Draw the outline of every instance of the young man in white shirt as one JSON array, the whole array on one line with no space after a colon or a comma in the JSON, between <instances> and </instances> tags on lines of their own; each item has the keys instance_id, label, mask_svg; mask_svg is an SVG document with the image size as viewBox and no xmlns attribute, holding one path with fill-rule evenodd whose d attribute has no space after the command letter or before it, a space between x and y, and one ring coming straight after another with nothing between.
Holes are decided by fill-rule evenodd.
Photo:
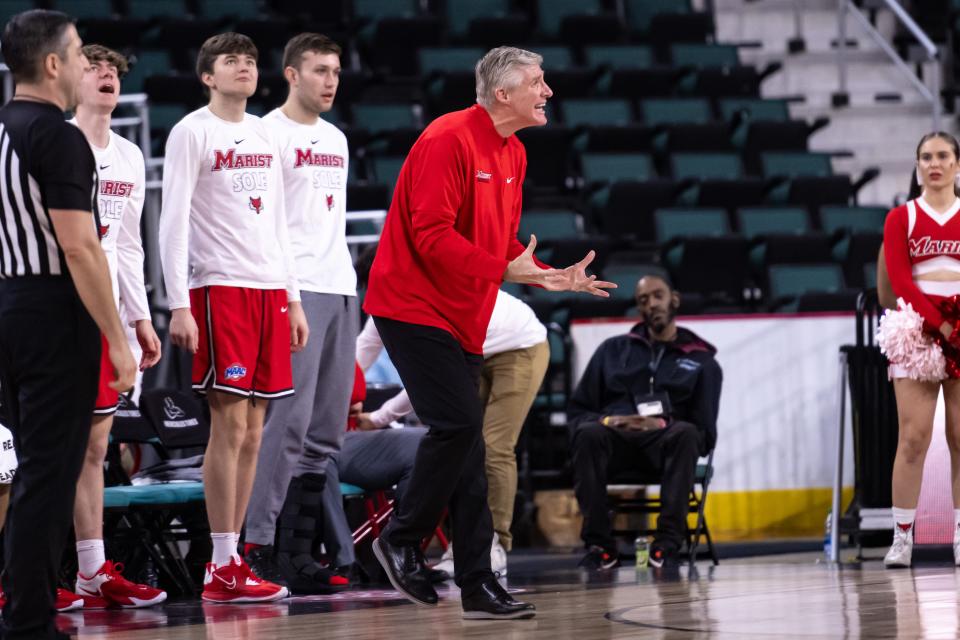
<instances>
[{"instance_id":1,"label":"young man in white shirt","mask_svg":"<svg viewBox=\"0 0 960 640\"><path fill-rule=\"evenodd\" d=\"M110 130L111 118L121 92L121 79L128 69L128 62L121 54L99 45L87 45L82 48L88 64L80 84L79 101L73 122L84 134L94 154L98 171L98 204L100 215L99 233L110 271L115 302L119 308L123 300L123 321L134 329L142 355L139 365L141 371L154 365L160 360L161 344L152 324L144 282L144 254L141 240L140 225L145 189L145 167L140 148ZM115 606L134 608L155 605L167 599L165 591L125 580L113 562L106 559L103 538L103 466L119 394L109 386L113 371L108 359L109 346L103 337L100 381L87 450L77 487L74 509L74 521L78 559L77 594L84 599L84 608L97 609Z\"/></svg>"},{"instance_id":2,"label":"young man in white shirt","mask_svg":"<svg viewBox=\"0 0 960 640\"><path fill-rule=\"evenodd\" d=\"M293 356L293 379L298 395L291 401L269 407L250 508L246 522L245 551L251 565L266 575L277 575L296 593L322 593L345 588L349 581L319 566L311 556L312 537L308 520L313 517L324 487L325 473L331 457L340 451L347 419L353 379L355 344L359 321L355 273L346 241L346 186L349 160L346 136L338 129L318 116L332 108L340 75L340 47L324 35L304 32L291 39L284 49L283 68L290 89L286 102L263 118L279 144L291 243L295 257L303 308L313 337L308 347Z\"/></svg>"},{"instance_id":3,"label":"young man in white shirt","mask_svg":"<svg viewBox=\"0 0 960 640\"><path fill-rule=\"evenodd\" d=\"M259 579L236 552L254 478L265 412L270 400L294 394L290 354L304 348L309 330L303 314L286 220L279 150L264 121L244 111L257 86L257 48L247 36L229 32L208 38L199 51L197 73L210 96L209 105L187 115L172 129L166 145L159 241L171 317L170 333L173 344L193 353L193 389L208 395L211 412L211 433L203 468L207 510L213 543L213 559L207 567L202 598L214 602L264 602L286 597L287 588Z\"/></svg>"}]
</instances>

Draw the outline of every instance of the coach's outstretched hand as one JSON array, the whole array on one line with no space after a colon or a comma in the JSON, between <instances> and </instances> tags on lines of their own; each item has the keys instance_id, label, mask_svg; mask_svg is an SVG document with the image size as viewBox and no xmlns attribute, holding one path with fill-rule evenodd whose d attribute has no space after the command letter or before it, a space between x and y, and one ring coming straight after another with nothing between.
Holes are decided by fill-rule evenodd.
<instances>
[{"instance_id":1,"label":"coach's outstretched hand","mask_svg":"<svg viewBox=\"0 0 960 640\"><path fill-rule=\"evenodd\" d=\"M291 352L295 353L300 351L306 346L309 335L309 328L301 303L294 301L288 302L288 311L291 333Z\"/></svg>"},{"instance_id":2,"label":"coach's outstretched hand","mask_svg":"<svg viewBox=\"0 0 960 640\"><path fill-rule=\"evenodd\" d=\"M530 241L525 250L509 263L504 275L504 281L518 283L539 285L548 290L582 292L601 297L609 297L609 293L604 289L617 288L615 283L597 280L595 275L586 275L586 267L595 259L595 253L592 249L581 261L564 269L542 269L532 258L537 243L535 235L531 235Z\"/></svg>"},{"instance_id":3,"label":"coach's outstretched hand","mask_svg":"<svg viewBox=\"0 0 960 640\"><path fill-rule=\"evenodd\" d=\"M195 320L192 315L190 308L179 308L172 311L169 333L172 343L176 346L186 350L193 354L197 352L198 346L199 334L198 327Z\"/></svg>"}]
</instances>

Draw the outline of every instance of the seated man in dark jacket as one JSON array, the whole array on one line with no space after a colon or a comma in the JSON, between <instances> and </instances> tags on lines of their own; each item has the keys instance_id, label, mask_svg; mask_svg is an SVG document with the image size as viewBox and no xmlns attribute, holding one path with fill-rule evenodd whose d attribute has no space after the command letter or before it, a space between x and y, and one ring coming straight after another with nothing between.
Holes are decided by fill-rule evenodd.
<instances>
[{"instance_id":1,"label":"seated man in dark jacket","mask_svg":"<svg viewBox=\"0 0 960 640\"><path fill-rule=\"evenodd\" d=\"M608 512L606 486L609 480L626 469L655 470L661 472L661 511L649 561L656 567L673 561L683 541L689 494L694 484L697 460L714 449L722 372L714 357L716 349L691 331L676 326L675 318L680 296L662 277L648 276L641 279L636 288L636 301L643 320L625 335L608 338L594 353L571 399L568 412L572 434L572 448L576 496L584 517L581 536L588 550L580 566L604 571L619 564Z\"/></svg>"}]
</instances>

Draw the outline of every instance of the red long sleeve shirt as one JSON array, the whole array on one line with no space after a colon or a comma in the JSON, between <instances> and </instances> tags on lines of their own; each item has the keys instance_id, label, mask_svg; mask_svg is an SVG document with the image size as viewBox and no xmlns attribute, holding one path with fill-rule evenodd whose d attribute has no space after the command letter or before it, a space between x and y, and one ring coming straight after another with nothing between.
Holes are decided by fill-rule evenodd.
<instances>
[{"instance_id":1,"label":"red long sleeve shirt","mask_svg":"<svg viewBox=\"0 0 960 640\"><path fill-rule=\"evenodd\" d=\"M884 226L884 255L888 274L894 293L907 302L923 317L929 330L937 331L945 319L935 304L939 299L960 293L960 281L940 281L916 280L916 276L935 271L955 271L960 273L960 218L957 214L960 209L960 199L947 211L938 214L921 197L889 211Z\"/></svg>"},{"instance_id":2,"label":"red long sleeve shirt","mask_svg":"<svg viewBox=\"0 0 960 640\"><path fill-rule=\"evenodd\" d=\"M369 279L364 308L366 313L399 321L436 327L450 332L467 352L480 354L499 286L508 263L525 249L516 236L519 225L526 160L526 150L514 134L505 139L498 134L487 111L477 104L468 109L443 115L428 126L412 148L400 172Z\"/></svg>"}]
</instances>

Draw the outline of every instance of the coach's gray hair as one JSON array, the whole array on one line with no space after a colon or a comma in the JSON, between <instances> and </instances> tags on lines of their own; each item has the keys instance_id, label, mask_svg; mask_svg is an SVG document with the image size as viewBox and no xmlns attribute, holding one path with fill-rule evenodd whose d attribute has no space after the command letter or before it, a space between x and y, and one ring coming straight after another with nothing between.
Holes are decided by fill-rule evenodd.
<instances>
[{"instance_id":1,"label":"coach's gray hair","mask_svg":"<svg viewBox=\"0 0 960 640\"><path fill-rule=\"evenodd\" d=\"M494 96L496 89L501 88L510 89L520 83L518 67L527 66L541 65L543 61L542 55L515 47L503 46L492 49L486 53L478 62L475 69L477 102L481 105L488 108L494 104L495 100Z\"/></svg>"}]
</instances>

